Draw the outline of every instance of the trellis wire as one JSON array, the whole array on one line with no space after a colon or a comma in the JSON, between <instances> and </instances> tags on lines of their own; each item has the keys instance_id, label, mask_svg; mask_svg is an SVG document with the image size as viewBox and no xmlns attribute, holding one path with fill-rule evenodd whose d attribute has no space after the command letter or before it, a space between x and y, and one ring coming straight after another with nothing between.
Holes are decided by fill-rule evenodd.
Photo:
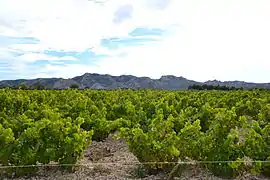
<instances>
[{"instance_id":1,"label":"trellis wire","mask_svg":"<svg viewBox=\"0 0 270 180\"><path fill-rule=\"evenodd\" d=\"M15 168L20 168L39 167L59 167L78 166L93 166L90 168L92 168L96 165L107 165L109 164L114 165L118 164L125 165L131 164L130 165L138 164L143 165L160 164L189 164L193 165L200 164L213 164L232 163L236 162L239 163L270 163L270 161L261 161L251 160L249 161L196 161L192 162L194 161L167 162L139 162L135 161L123 162L96 162L84 164L45 164L27 165L17 165L5 166L0 166L0 169Z\"/></svg>"}]
</instances>

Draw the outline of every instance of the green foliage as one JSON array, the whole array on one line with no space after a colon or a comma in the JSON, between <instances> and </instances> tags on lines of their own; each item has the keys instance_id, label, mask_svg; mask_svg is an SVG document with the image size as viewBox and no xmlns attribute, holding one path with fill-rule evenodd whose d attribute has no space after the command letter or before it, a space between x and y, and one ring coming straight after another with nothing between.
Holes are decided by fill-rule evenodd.
<instances>
[{"instance_id":1,"label":"green foliage","mask_svg":"<svg viewBox=\"0 0 270 180\"><path fill-rule=\"evenodd\" d=\"M137 178L145 178L146 177L148 172L147 171L144 167L139 165L138 168L137 166L134 172L134 177Z\"/></svg>"},{"instance_id":2,"label":"green foliage","mask_svg":"<svg viewBox=\"0 0 270 180\"><path fill-rule=\"evenodd\" d=\"M46 89L44 84L40 83L41 82L37 82L31 85L30 86L29 88L31 89L42 90Z\"/></svg>"},{"instance_id":3,"label":"green foliage","mask_svg":"<svg viewBox=\"0 0 270 180\"><path fill-rule=\"evenodd\" d=\"M136 173L142 176L147 172L157 172L161 170L169 170L173 168L168 164L161 164L156 162L199 161L233 161L221 163L210 163L201 165L219 176L236 177L248 172L254 174L259 173L270 175L270 164L263 161L270 161L270 92L261 90L245 91L166 91L144 90L137 91L129 90L116 90L112 91L98 90L47 90L41 91L35 90L25 90L0 89L0 165L34 165L38 163L46 164L53 162L64 164L76 163L82 156L83 151L87 149L92 140L101 141L110 134L119 131L119 138L125 139L129 146L130 151L142 162L152 162L145 165ZM17 169L7 169L5 173L11 174L14 170L18 176L38 170L31 168Z\"/></svg>"},{"instance_id":4,"label":"green foliage","mask_svg":"<svg viewBox=\"0 0 270 180\"><path fill-rule=\"evenodd\" d=\"M200 84L202 85L198 84L192 84L194 85L190 85L188 88L188 89L193 90L221 90L226 91L239 90L243 90L243 87L238 88L233 86L229 87L231 86L226 86L214 85Z\"/></svg>"},{"instance_id":5,"label":"green foliage","mask_svg":"<svg viewBox=\"0 0 270 180\"><path fill-rule=\"evenodd\" d=\"M69 87L72 89L78 89L79 87L79 85L77 84L73 84Z\"/></svg>"},{"instance_id":6,"label":"green foliage","mask_svg":"<svg viewBox=\"0 0 270 180\"><path fill-rule=\"evenodd\" d=\"M27 85L23 83L23 85L22 83L19 87L19 89L26 90L28 89L28 86Z\"/></svg>"}]
</instances>

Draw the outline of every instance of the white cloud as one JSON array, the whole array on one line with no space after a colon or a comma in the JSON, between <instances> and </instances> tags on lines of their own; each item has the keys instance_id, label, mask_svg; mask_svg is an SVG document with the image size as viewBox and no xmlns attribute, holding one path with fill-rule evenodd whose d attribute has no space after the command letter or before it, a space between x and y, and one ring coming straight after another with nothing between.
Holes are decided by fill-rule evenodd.
<instances>
[{"instance_id":1,"label":"white cloud","mask_svg":"<svg viewBox=\"0 0 270 180\"><path fill-rule=\"evenodd\" d=\"M98 67L79 65L68 65L62 68L58 66L53 66L43 69L45 74L55 67L59 68L51 75L63 76L79 75L87 72L108 73L117 75L128 74L158 78L164 74L172 74L202 81L210 79L231 80L241 80L262 82L269 81L270 73L270 20L270 0L228 0L224 1L220 0L132 0L107 0L100 4L85 0L41 0L37 1L31 0L0 0L0 35L25 36L33 37L40 40L40 44L16 45L10 46L13 50L25 52L30 51L42 52L47 49L82 52L91 47L98 53L112 54L113 58L105 58L98 63ZM125 36L136 27L150 27L165 28L170 30L170 35L162 38L161 42L148 43L143 46L131 47L124 47L118 50L110 51L100 45L100 40L109 37L121 37ZM120 23L114 24L115 12L120 8L128 5L132 11L131 16ZM29 59L38 59L37 55L31 55ZM127 54L119 58L118 54Z\"/></svg>"},{"instance_id":2,"label":"white cloud","mask_svg":"<svg viewBox=\"0 0 270 180\"><path fill-rule=\"evenodd\" d=\"M78 59L71 56L57 57L54 56L41 53L27 53L17 57L16 60L18 62L22 62L26 63L33 62L40 60L57 61L77 61Z\"/></svg>"},{"instance_id":3,"label":"white cloud","mask_svg":"<svg viewBox=\"0 0 270 180\"><path fill-rule=\"evenodd\" d=\"M4 48L0 47L0 55L1 59L9 59L13 57L12 53L14 53L14 51L8 48Z\"/></svg>"},{"instance_id":4,"label":"white cloud","mask_svg":"<svg viewBox=\"0 0 270 180\"><path fill-rule=\"evenodd\" d=\"M41 78L39 77L45 78L49 77L68 78L72 78L76 76L81 75L84 73L90 72L94 72L98 71L98 68L94 66L88 66L77 64L56 65L54 65L48 64L48 65L36 70L36 71L32 73L31 77L36 78Z\"/></svg>"},{"instance_id":5,"label":"white cloud","mask_svg":"<svg viewBox=\"0 0 270 180\"><path fill-rule=\"evenodd\" d=\"M231 80L241 80L261 82L266 82L270 81L270 55L269 51L270 45L270 13L268 10L270 7L269 1L209 1L174 1L173 5L166 9L167 13L175 13L179 19L175 24L182 24L172 36L164 38L163 42L140 47L136 47L126 50L128 56L121 59L109 60L101 66L109 65L114 73L120 74L128 72L141 76L144 75L156 78L163 74L172 74L202 81L210 79ZM120 63L123 68L119 67Z\"/></svg>"},{"instance_id":6,"label":"white cloud","mask_svg":"<svg viewBox=\"0 0 270 180\"><path fill-rule=\"evenodd\" d=\"M0 19L4 19L5 23L0 23L0 32L2 35L11 34L15 36L29 36L39 39L42 47L58 50L66 50L79 51L81 52L88 48L99 46L101 38L120 36L127 36L130 31L139 26L159 25L162 27L167 24L170 24L163 17L161 13L154 10L148 9L144 0L133 1L131 0L122 0L108 1L102 6L86 0L60 0L56 1L50 0L40 0L42 1L26 0L22 1L16 0L1 0L0 15ZM119 24L114 24L115 12L126 6L131 8L126 10L133 10L132 18ZM150 12L152 15L148 16Z\"/></svg>"}]
</instances>

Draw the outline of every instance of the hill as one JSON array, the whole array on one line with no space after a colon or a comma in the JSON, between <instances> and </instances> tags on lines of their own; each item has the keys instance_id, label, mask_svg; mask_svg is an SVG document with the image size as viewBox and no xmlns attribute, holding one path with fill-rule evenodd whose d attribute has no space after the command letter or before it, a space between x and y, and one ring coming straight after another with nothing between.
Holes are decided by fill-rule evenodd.
<instances>
[{"instance_id":1,"label":"hill","mask_svg":"<svg viewBox=\"0 0 270 180\"><path fill-rule=\"evenodd\" d=\"M30 79L6 80L0 81L0 87L17 87L22 84L25 84L29 86L33 86L37 84L41 84L47 89L64 89L68 88L73 84L78 84L79 88L82 89L86 88L93 89L116 89L120 88L125 89L125 88L134 89L152 89L175 90L182 90L187 89L191 85L196 84L203 85L201 84L227 86L242 87L246 89L255 88L263 88L270 89L270 83L255 83L240 81L223 81L225 82L215 80L213 81L199 82L192 80L187 79L183 77L178 77L171 75L165 75L158 79L152 79L148 77L138 77L130 75L113 76L107 74L85 73L84 75L75 77L70 79L56 78L46 78Z\"/></svg>"}]
</instances>

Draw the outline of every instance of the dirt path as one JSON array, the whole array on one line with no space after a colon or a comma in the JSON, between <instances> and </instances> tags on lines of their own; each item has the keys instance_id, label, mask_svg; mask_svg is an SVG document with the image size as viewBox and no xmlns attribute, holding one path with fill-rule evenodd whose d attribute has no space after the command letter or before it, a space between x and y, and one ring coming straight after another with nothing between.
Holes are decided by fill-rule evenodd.
<instances>
[{"instance_id":1,"label":"dirt path","mask_svg":"<svg viewBox=\"0 0 270 180\"><path fill-rule=\"evenodd\" d=\"M23 180L27 179L34 180L93 180L91 179L100 180L113 180L136 179L150 180L159 179L166 179L166 176L163 174L154 175L142 178L136 178L134 172L138 171L139 163L136 157L128 150L128 146L126 144L123 140L116 140L111 136L110 136L102 142L93 142L89 149L85 153L83 159L78 163L82 165L79 170L74 173L69 173L57 170L56 168L42 169L38 172L38 176L33 177L29 178L17 178L14 180ZM182 178L176 178L174 179L189 180L223 180L213 176L205 171L198 168L191 168L184 172ZM266 179L250 176L246 177L237 180L266 180ZM134 163L127 163L132 162Z\"/></svg>"}]
</instances>

